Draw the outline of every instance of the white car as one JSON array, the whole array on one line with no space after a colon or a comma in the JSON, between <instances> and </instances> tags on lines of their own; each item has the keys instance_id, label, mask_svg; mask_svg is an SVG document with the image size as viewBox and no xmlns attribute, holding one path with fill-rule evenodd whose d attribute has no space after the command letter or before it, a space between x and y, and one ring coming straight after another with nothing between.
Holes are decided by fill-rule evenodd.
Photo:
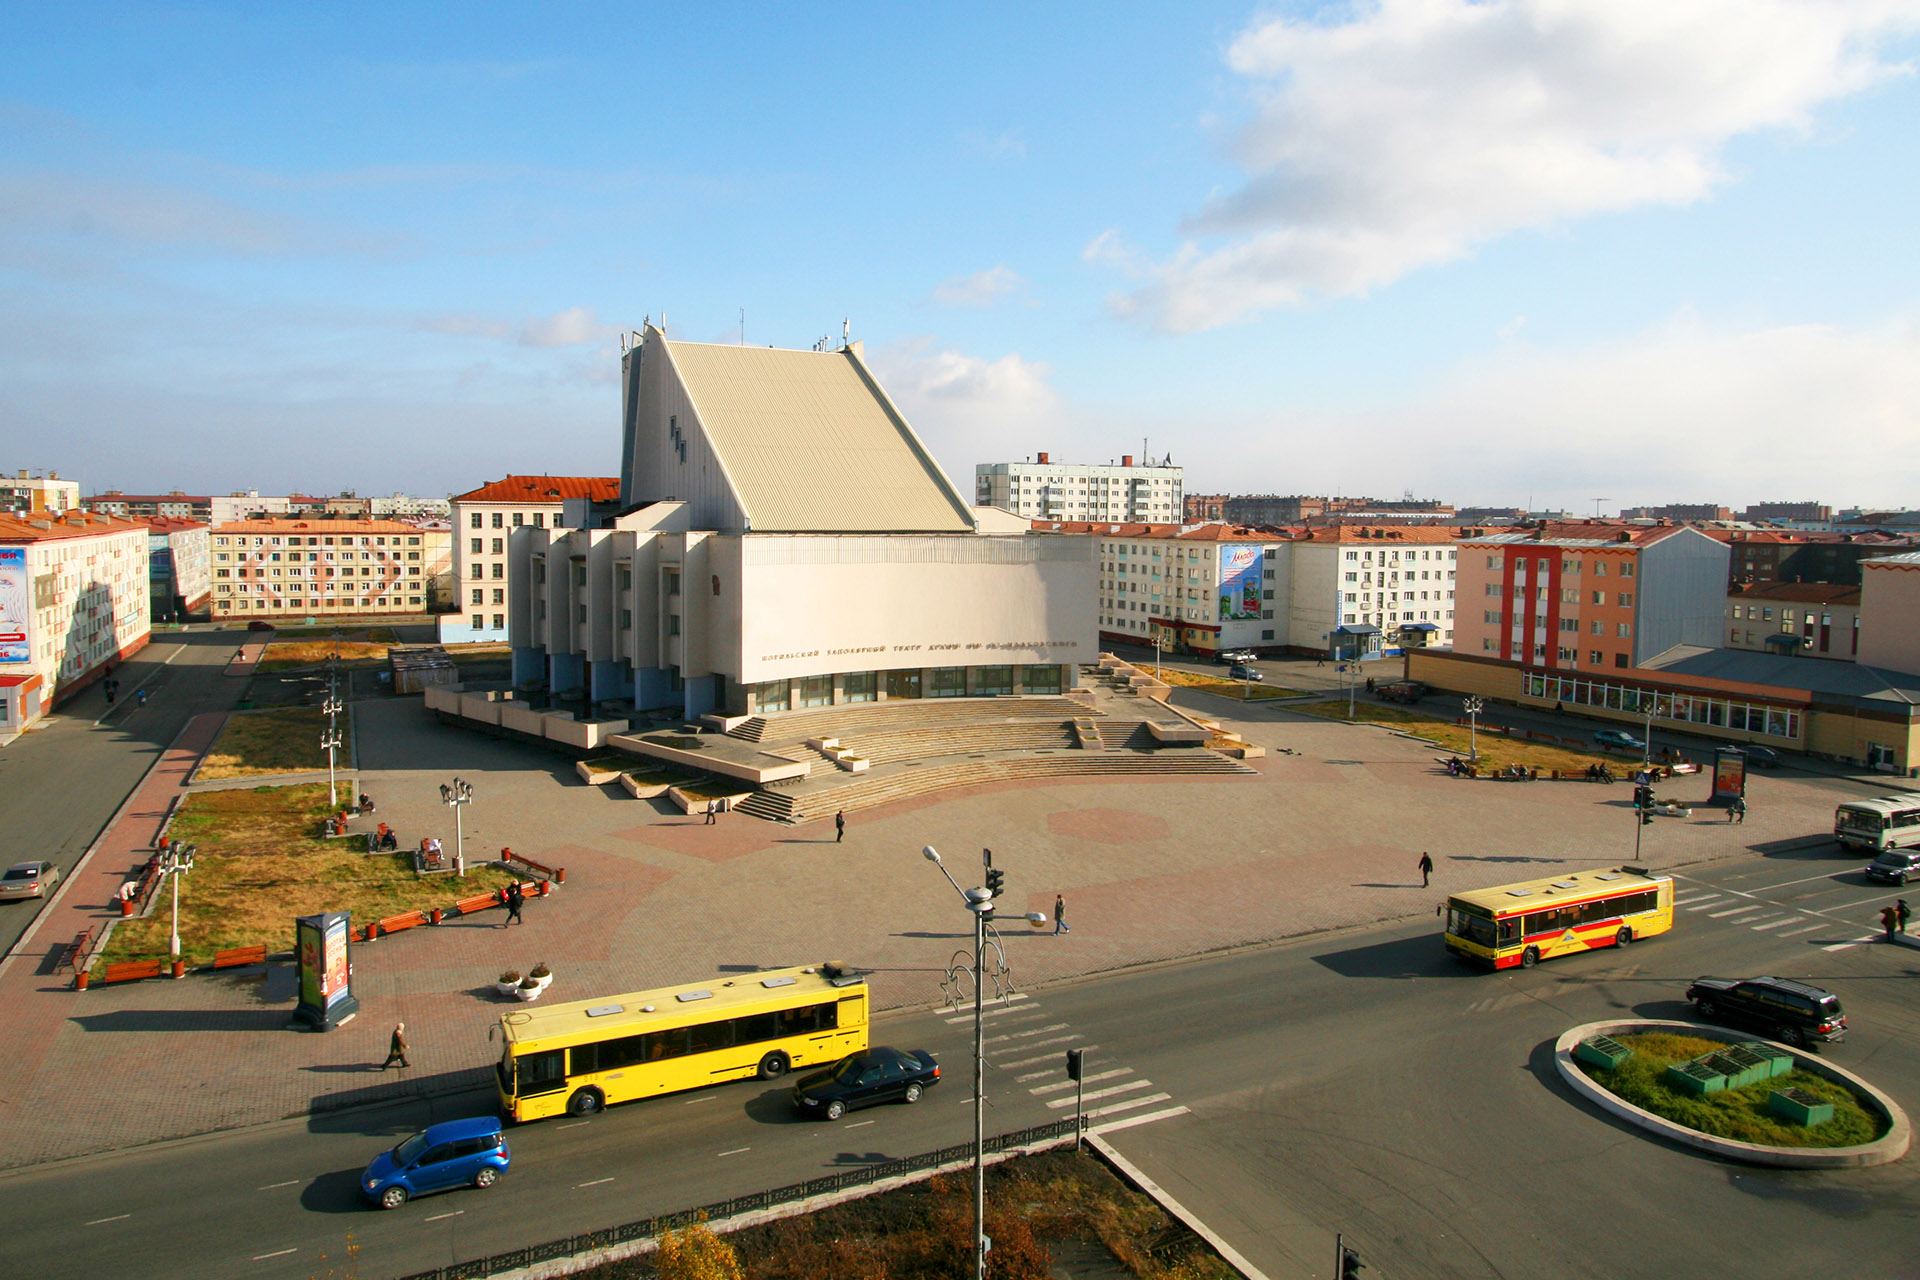
<instances>
[{"instance_id":1,"label":"white car","mask_svg":"<svg viewBox=\"0 0 1920 1280\"><path fill-rule=\"evenodd\" d=\"M60 875L59 868L50 862L30 861L13 864L0 878L0 899L11 899L31 897L44 897L47 891L58 882Z\"/></svg>"}]
</instances>

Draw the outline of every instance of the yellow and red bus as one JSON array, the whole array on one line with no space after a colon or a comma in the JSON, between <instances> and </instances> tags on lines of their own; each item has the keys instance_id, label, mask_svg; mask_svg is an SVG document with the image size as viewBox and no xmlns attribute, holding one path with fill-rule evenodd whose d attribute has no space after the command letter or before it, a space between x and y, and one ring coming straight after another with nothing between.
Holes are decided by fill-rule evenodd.
<instances>
[{"instance_id":1,"label":"yellow and red bus","mask_svg":"<svg viewBox=\"0 0 1920 1280\"><path fill-rule=\"evenodd\" d=\"M1624 945L1671 929L1673 922L1673 883L1670 876L1625 867L1573 873L1453 895L1446 903L1445 946L1457 955L1498 968L1531 967L1542 959L1603 947Z\"/></svg>"},{"instance_id":2,"label":"yellow and red bus","mask_svg":"<svg viewBox=\"0 0 1920 1280\"><path fill-rule=\"evenodd\" d=\"M832 964L727 975L704 982L503 1013L497 1029L505 1043L495 1071L503 1113L514 1122L560 1115L590 1115L612 1104L746 1078L776 1079L796 1067L830 1063L868 1048L869 994L865 980Z\"/></svg>"}]
</instances>

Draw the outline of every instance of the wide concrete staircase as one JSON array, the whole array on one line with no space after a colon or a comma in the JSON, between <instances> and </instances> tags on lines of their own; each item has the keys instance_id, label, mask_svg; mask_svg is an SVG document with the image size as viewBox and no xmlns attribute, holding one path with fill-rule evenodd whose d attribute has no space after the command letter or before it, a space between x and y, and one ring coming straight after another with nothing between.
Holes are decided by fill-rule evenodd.
<instances>
[{"instance_id":1,"label":"wide concrete staircase","mask_svg":"<svg viewBox=\"0 0 1920 1280\"><path fill-rule=\"evenodd\" d=\"M1036 696L956 699L920 699L839 706L750 718L730 731L731 736L754 742L800 742L809 739L838 738L845 742L860 734L880 733L892 729L922 729L1027 720L1058 722L1087 714L1083 704L1065 697Z\"/></svg>"}]
</instances>

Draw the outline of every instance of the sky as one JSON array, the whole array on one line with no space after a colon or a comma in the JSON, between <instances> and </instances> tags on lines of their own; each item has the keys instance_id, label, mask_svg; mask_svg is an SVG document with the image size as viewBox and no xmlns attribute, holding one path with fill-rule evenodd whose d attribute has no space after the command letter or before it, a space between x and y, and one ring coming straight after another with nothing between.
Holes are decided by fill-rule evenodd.
<instances>
[{"instance_id":1,"label":"sky","mask_svg":"<svg viewBox=\"0 0 1920 1280\"><path fill-rule=\"evenodd\" d=\"M1337 494L1610 513L1629 504L1817 500L1837 506L1920 507L1920 0L1390 0L1257 6L1190 0L1182 5L159 5L11 6L0 52L0 469L55 469L84 489L451 494L511 473L618 474L620 337L650 319L681 340L805 347L848 333L964 493L976 463L1031 457L1095 463L1142 454L1184 465L1188 492Z\"/></svg>"}]
</instances>

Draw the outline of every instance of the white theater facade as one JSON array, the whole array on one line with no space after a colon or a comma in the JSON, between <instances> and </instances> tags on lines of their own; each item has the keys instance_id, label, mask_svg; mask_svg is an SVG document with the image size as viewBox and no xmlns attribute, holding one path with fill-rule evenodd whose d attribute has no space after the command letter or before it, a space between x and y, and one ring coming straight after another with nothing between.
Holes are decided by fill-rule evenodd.
<instances>
[{"instance_id":1,"label":"white theater facade","mask_svg":"<svg viewBox=\"0 0 1920 1280\"><path fill-rule=\"evenodd\" d=\"M510 621L515 680L650 710L745 715L890 699L1057 693L1073 687L1078 665L1097 659L1093 539L1028 536L1029 522L991 508L973 508L951 483L864 364L859 343L824 352L678 342L649 325L623 356L623 447L620 512L590 528L515 530L511 536Z\"/></svg>"}]
</instances>

